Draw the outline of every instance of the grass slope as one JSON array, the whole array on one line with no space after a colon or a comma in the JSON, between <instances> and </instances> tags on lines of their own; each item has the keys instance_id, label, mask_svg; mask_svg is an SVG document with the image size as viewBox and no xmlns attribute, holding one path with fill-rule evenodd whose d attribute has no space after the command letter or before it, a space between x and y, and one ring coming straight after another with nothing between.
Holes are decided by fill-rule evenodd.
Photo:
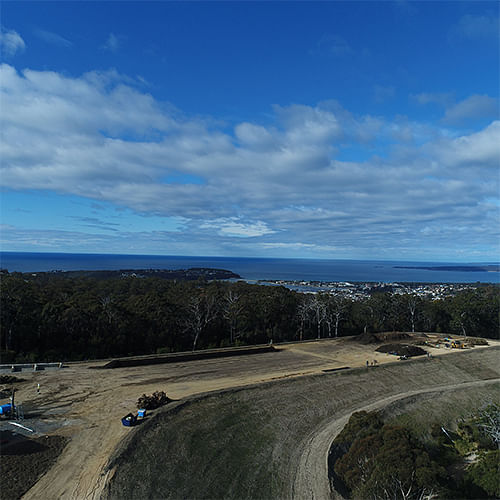
<instances>
[{"instance_id":1,"label":"grass slope","mask_svg":"<svg viewBox=\"0 0 500 500\"><path fill-rule=\"evenodd\" d=\"M425 359L380 366L376 368L351 370L280 381L193 398L171 409L167 408L135 430L110 463L117 470L107 486L106 497L115 499L143 498L253 498L290 497L292 484L305 439L334 417L348 413L365 404L393 394L442 385L500 377L499 349L492 348L479 351L468 351L429 360Z\"/></svg>"}]
</instances>

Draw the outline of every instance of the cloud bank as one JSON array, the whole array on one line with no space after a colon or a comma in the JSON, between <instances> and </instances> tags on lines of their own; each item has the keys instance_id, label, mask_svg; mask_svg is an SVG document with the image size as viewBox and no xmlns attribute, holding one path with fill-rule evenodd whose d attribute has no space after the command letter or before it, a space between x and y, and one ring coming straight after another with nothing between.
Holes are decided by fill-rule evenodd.
<instances>
[{"instance_id":1,"label":"cloud bank","mask_svg":"<svg viewBox=\"0 0 500 500\"><path fill-rule=\"evenodd\" d=\"M240 122L232 126L190 116L144 92L133 80L113 72L91 72L74 79L51 71L18 70L4 63L1 67L2 128L0 150L3 163L1 181L4 188L15 190L42 190L103 201L146 215L182 218L182 234L146 233L141 236L164 244L175 242L179 252L191 245L191 254L232 254L299 255L307 256L376 258L437 255L442 248L448 258L480 250L492 256L498 247L498 170L500 121L493 119L487 126L473 133L399 117L393 120L371 115L354 115L333 100L312 106L297 104L274 108L271 123ZM473 96L446 110L442 121L463 121L475 110L491 117L491 97ZM419 96L422 102L432 102L431 94ZM5 234L15 239L16 230L7 228Z\"/></svg>"}]
</instances>

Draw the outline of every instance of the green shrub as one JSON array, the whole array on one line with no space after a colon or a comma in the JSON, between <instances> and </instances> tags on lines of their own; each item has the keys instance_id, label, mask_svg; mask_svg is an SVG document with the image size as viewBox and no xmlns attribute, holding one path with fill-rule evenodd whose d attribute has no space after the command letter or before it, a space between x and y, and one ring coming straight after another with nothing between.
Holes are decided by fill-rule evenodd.
<instances>
[{"instance_id":1,"label":"green shrub","mask_svg":"<svg viewBox=\"0 0 500 500\"><path fill-rule=\"evenodd\" d=\"M479 461L471 466L468 471L468 478L475 484L480 487L489 495L496 498L500 498L500 451L498 450L482 452Z\"/></svg>"},{"instance_id":2,"label":"green shrub","mask_svg":"<svg viewBox=\"0 0 500 500\"><path fill-rule=\"evenodd\" d=\"M156 354L167 354L172 352L173 351L171 347L160 347L156 349Z\"/></svg>"}]
</instances>

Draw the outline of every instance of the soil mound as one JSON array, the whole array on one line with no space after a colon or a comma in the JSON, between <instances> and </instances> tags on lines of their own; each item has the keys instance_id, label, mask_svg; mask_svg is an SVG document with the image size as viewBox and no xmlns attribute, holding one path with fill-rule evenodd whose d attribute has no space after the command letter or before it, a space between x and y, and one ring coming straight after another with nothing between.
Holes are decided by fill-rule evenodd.
<instances>
[{"instance_id":1,"label":"soil mound","mask_svg":"<svg viewBox=\"0 0 500 500\"><path fill-rule=\"evenodd\" d=\"M351 340L363 344L368 344L377 343L381 342L378 339L376 334L370 333L363 333L361 334L351 338Z\"/></svg>"},{"instance_id":2,"label":"soil mound","mask_svg":"<svg viewBox=\"0 0 500 500\"><path fill-rule=\"evenodd\" d=\"M110 369L126 367L144 366L151 365L169 363L173 363L206 359L248 355L273 352L279 352L279 349L275 349L271 344L264 346L250 346L231 348L210 349L191 352L172 353L167 355L155 356L146 356L139 358L135 357L115 359L102 366L89 367L97 369Z\"/></svg>"},{"instance_id":3,"label":"soil mound","mask_svg":"<svg viewBox=\"0 0 500 500\"><path fill-rule=\"evenodd\" d=\"M67 443L67 439L61 436L44 436L34 439L29 439L8 431L0 431L1 452L0 457L0 465L2 472L2 492L6 498L19 498L36 483L39 477L47 471L57 459Z\"/></svg>"},{"instance_id":4,"label":"soil mound","mask_svg":"<svg viewBox=\"0 0 500 500\"><path fill-rule=\"evenodd\" d=\"M403 332L385 332L383 333L377 334L378 339L381 341L387 341L391 342L403 340L408 340L413 338L411 334Z\"/></svg>"},{"instance_id":5,"label":"soil mound","mask_svg":"<svg viewBox=\"0 0 500 500\"><path fill-rule=\"evenodd\" d=\"M412 338L412 335L407 333L401 332L385 332L381 333L363 333L352 338L352 340L364 344L370 344L391 341L407 340Z\"/></svg>"},{"instance_id":6,"label":"soil mound","mask_svg":"<svg viewBox=\"0 0 500 500\"><path fill-rule=\"evenodd\" d=\"M425 355L427 352L423 349L415 345L401 344L384 344L376 349L377 352L390 353L400 356L405 356L409 357Z\"/></svg>"}]
</instances>

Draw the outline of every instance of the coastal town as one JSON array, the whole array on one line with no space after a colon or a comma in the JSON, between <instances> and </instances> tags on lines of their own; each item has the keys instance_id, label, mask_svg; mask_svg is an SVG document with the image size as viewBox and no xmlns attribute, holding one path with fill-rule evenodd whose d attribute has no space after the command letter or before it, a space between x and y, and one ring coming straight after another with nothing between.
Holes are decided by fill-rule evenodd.
<instances>
[{"instance_id":1,"label":"coastal town","mask_svg":"<svg viewBox=\"0 0 500 500\"><path fill-rule=\"evenodd\" d=\"M424 298L429 298L432 300L439 300L454 296L461 291L477 289L482 284L478 283L409 283L361 282L333 282L311 281L267 280L261 280L257 283L261 285L278 286L282 286L298 292L307 293L328 293L341 296L355 301L365 299L375 293L387 292L396 295L412 294Z\"/></svg>"}]
</instances>

